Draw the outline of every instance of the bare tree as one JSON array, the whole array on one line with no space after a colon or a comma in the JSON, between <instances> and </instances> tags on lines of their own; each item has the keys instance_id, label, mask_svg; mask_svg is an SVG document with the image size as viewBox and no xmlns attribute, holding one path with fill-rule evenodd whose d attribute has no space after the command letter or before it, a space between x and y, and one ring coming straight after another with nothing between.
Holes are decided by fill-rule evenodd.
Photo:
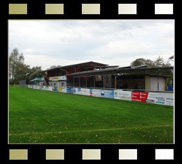
<instances>
[{"instance_id":1,"label":"bare tree","mask_svg":"<svg viewBox=\"0 0 182 164\"><path fill-rule=\"evenodd\" d=\"M22 69L25 69L24 61L24 57L22 53L20 54L17 48L15 48L11 53L9 59L9 78L13 80L11 81L15 81L16 77L20 73L20 69L22 73Z\"/></svg>"}]
</instances>

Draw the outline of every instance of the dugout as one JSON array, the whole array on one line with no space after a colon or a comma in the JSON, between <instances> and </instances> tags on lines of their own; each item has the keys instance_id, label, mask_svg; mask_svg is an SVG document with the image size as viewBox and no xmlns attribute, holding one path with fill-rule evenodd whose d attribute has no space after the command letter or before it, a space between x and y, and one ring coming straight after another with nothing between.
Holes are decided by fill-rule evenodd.
<instances>
[{"instance_id":1,"label":"dugout","mask_svg":"<svg viewBox=\"0 0 182 164\"><path fill-rule=\"evenodd\" d=\"M30 84L32 85L36 85L40 87L40 88L44 86L45 84L45 79L41 77L39 78L35 78L32 80L30 80Z\"/></svg>"}]
</instances>

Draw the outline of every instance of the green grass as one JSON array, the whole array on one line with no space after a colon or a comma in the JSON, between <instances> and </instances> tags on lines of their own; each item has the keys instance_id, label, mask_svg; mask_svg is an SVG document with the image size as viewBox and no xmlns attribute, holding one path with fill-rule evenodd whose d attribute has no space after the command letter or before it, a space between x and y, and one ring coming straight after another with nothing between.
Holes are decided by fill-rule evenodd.
<instances>
[{"instance_id":1,"label":"green grass","mask_svg":"<svg viewBox=\"0 0 182 164\"><path fill-rule=\"evenodd\" d=\"M9 86L9 143L173 143L173 107L167 106L119 100L103 98L90 97L78 95L60 93L17 87Z\"/></svg>"}]
</instances>

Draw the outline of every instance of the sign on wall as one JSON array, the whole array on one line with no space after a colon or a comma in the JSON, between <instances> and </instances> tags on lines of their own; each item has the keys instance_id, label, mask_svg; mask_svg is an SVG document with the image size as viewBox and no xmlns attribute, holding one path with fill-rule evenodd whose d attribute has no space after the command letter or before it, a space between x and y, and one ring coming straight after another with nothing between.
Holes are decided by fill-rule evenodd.
<instances>
[{"instance_id":1,"label":"sign on wall","mask_svg":"<svg viewBox=\"0 0 182 164\"><path fill-rule=\"evenodd\" d=\"M81 95L81 88L73 88L73 92L74 94L78 94Z\"/></svg>"},{"instance_id":2,"label":"sign on wall","mask_svg":"<svg viewBox=\"0 0 182 164\"><path fill-rule=\"evenodd\" d=\"M40 87L36 85L28 85L27 84L28 88L39 89L50 91L53 91L65 93L77 94L91 96L96 97L113 98L117 99L133 101L150 103L168 105L173 106L174 104L174 97L173 93L167 93L149 92L130 91L116 90L108 90L94 89L80 88L64 87L60 87L44 86Z\"/></svg>"},{"instance_id":3,"label":"sign on wall","mask_svg":"<svg viewBox=\"0 0 182 164\"><path fill-rule=\"evenodd\" d=\"M34 89L39 89L41 88L37 85L34 85Z\"/></svg>"},{"instance_id":4,"label":"sign on wall","mask_svg":"<svg viewBox=\"0 0 182 164\"><path fill-rule=\"evenodd\" d=\"M73 94L77 94L77 88L73 88Z\"/></svg>"},{"instance_id":5,"label":"sign on wall","mask_svg":"<svg viewBox=\"0 0 182 164\"><path fill-rule=\"evenodd\" d=\"M132 97L131 95L132 101L142 102L146 102L148 96L148 92L142 92L132 91Z\"/></svg>"},{"instance_id":6,"label":"sign on wall","mask_svg":"<svg viewBox=\"0 0 182 164\"><path fill-rule=\"evenodd\" d=\"M168 105L173 106L174 104L174 95L172 93L168 93L167 95L166 93L165 101L165 105Z\"/></svg>"},{"instance_id":7,"label":"sign on wall","mask_svg":"<svg viewBox=\"0 0 182 164\"><path fill-rule=\"evenodd\" d=\"M110 98L114 98L114 90L101 90L101 97Z\"/></svg>"},{"instance_id":8,"label":"sign on wall","mask_svg":"<svg viewBox=\"0 0 182 164\"><path fill-rule=\"evenodd\" d=\"M52 87L50 86L43 86L42 90L43 88L43 90L52 91Z\"/></svg>"},{"instance_id":9,"label":"sign on wall","mask_svg":"<svg viewBox=\"0 0 182 164\"><path fill-rule=\"evenodd\" d=\"M59 87L58 90L58 92L61 92L61 87Z\"/></svg>"},{"instance_id":10,"label":"sign on wall","mask_svg":"<svg viewBox=\"0 0 182 164\"><path fill-rule=\"evenodd\" d=\"M53 77L49 77L49 80L52 81L63 81L67 80L66 76L55 76Z\"/></svg>"},{"instance_id":11,"label":"sign on wall","mask_svg":"<svg viewBox=\"0 0 182 164\"><path fill-rule=\"evenodd\" d=\"M173 94L174 93L161 93L153 92L149 92L148 97L146 101L148 103L153 103L158 104L169 105L173 106L174 101Z\"/></svg>"},{"instance_id":12,"label":"sign on wall","mask_svg":"<svg viewBox=\"0 0 182 164\"><path fill-rule=\"evenodd\" d=\"M155 103L158 104L165 104L165 94L161 93L157 93L159 94L155 94Z\"/></svg>"},{"instance_id":13,"label":"sign on wall","mask_svg":"<svg viewBox=\"0 0 182 164\"><path fill-rule=\"evenodd\" d=\"M101 90L97 89L92 89L91 92L93 94L90 94L94 97L101 97Z\"/></svg>"},{"instance_id":14,"label":"sign on wall","mask_svg":"<svg viewBox=\"0 0 182 164\"><path fill-rule=\"evenodd\" d=\"M90 89L82 88L81 89L81 94L84 95L90 96Z\"/></svg>"},{"instance_id":15,"label":"sign on wall","mask_svg":"<svg viewBox=\"0 0 182 164\"><path fill-rule=\"evenodd\" d=\"M126 100L131 101L131 91L115 90L114 91L114 98L117 99Z\"/></svg>"},{"instance_id":16,"label":"sign on wall","mask_svg":"<svg viewBox=\"0 0 182 164\"><path fill-rule=\"evenodd\" d=\"M52 87L52 91L58 92L58 88L59 87L56 86Z\"/></svg>"},{"instance_id":17,"label":"sign on wall","mask_svg":"<svg viewBox=\"0 0 182 164\"><path fill-rule=\"evenodd\" d=\"M63 93L67 93L67 88L65 87L61 87L61 92Z\"/></svg>"},{"instance_id":18,"label":"sign on wall","mask_svg":"<svg viewBox=\"0 0 182 164\"><path fill-rule=\"evenodd\" d=\"M67 93L69 93L73 94L73 88L71 87L67 87Z\"/></svg>"}]
</instances>

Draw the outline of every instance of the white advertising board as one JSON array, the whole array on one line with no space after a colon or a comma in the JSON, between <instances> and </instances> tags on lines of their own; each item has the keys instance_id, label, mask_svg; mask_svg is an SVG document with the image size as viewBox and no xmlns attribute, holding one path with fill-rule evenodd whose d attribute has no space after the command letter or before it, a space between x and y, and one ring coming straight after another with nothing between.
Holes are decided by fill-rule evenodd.
<instances>
[{"instance_id":1,"label":"white advertising board","mask_svg":"<svg viewBox=\"0 0 182 164\"><path fill-rule=\"evenodd\" d=\"M48 90L51 91L52 91L52 86L49 86Z\"/></svg>"},{"instance_id":2,"label":"white advertising board","mask_svg":"<svg viewBox=\"0 0 182 164\"><path fill-rule=\"evenodd\" d=\"M155 96L155 104L165 104L165 93L156 93Z\"/></svg>"},{"instance_id":3,"label":"white advertising board","mask_svg":"<svg viewBox=\"0 0 182 164\"><path fill-rule=\"evenodd\" d=\"M40 89L40 87L36 85L35 84L34 89Z\"/></svg>"},{"instance_id":4,"label":"white advertising board","mask_svg":"<svg viewBox=\"0 0 182 164\"><path fill-rule=\"evenodd\" d=\"M174 97L173 93L166 93L165 101L165 105L168 105L173 106L174 104Z\"/></svg>"},{"instance_id":5,"label":"white advertising board","mask_svg":"<svg viewBox=\"0 0 182 164\"><path fill-rule=\"evenodd\" d=\"M84 95L90 96L90 89L82 88L81 89L81 94Z\"/></svg>"},{"instance_id":6,"label":"white advertising board","mask_svg":"<svg viewBox=\"0 0 182 164\"><path fill-rule=\"evenodd\" d=\"M97 89L92 89L92 96L95 97L101 97L101 90Z\"/></svg>"},{"instance_id":7,"label":"white advertising board","mask_svg":"<svg viewBox=\"0 0 182 164\"><path fill-rule=\"evenodd\" d=\"M61 92L63 93L67 93L67 88L65 87L61 87Z\"/></svg>"},{"instance_id":8,"label":"white advertising board","mask_svg":"<svg viewBox=\"0 0 182 164\"><path fill-rule=\"evenodd\" d=\"M131 101L131 93L133 92L129 91L118 90L114 90L114 99L119 99Z\"/></svg>"},{"instance_id":9,"label":"white advertising board","mask_svg":"<svg viewBox=\"0 0 182 164\"><path fill-rule=\"evenodd\" d=\"M77 94L81 95L81 88L73 88L73 94Z\"/></svg>"},{"instance_id":10,"label":"white advertising board","mask_svg":"<svg viewBox=\"0 0 182 164\"><path fill-rule=\"evenodd\" d=\"M43 86L42 90L43 88L43 90L52 91L52 87L50 86Z\"/></svg>"},{"instance_id":11,"label":"white advertising board","mask_svg":"<svg viewBox=\"0 0 182 164\"><path fill-rule=\"evenodd\" d=\"M66 76L55 76L53 77L49 77L49 80L52 81L61 81L59 80L63 81L67 80Z\"/></svg>"},{"instance_id":12,"label":"white advertising board","mask_svg":"<svg viewBox=\"0 0 182 164\"><path fill-rule=\"evenodd\" d=\"M165 105L169 105L173 106L174 101L173 97L173 93L161 93L153 92L149 92L148 97L146 102L150 103L161 104Z\"/></svg>"}]
</instances>

